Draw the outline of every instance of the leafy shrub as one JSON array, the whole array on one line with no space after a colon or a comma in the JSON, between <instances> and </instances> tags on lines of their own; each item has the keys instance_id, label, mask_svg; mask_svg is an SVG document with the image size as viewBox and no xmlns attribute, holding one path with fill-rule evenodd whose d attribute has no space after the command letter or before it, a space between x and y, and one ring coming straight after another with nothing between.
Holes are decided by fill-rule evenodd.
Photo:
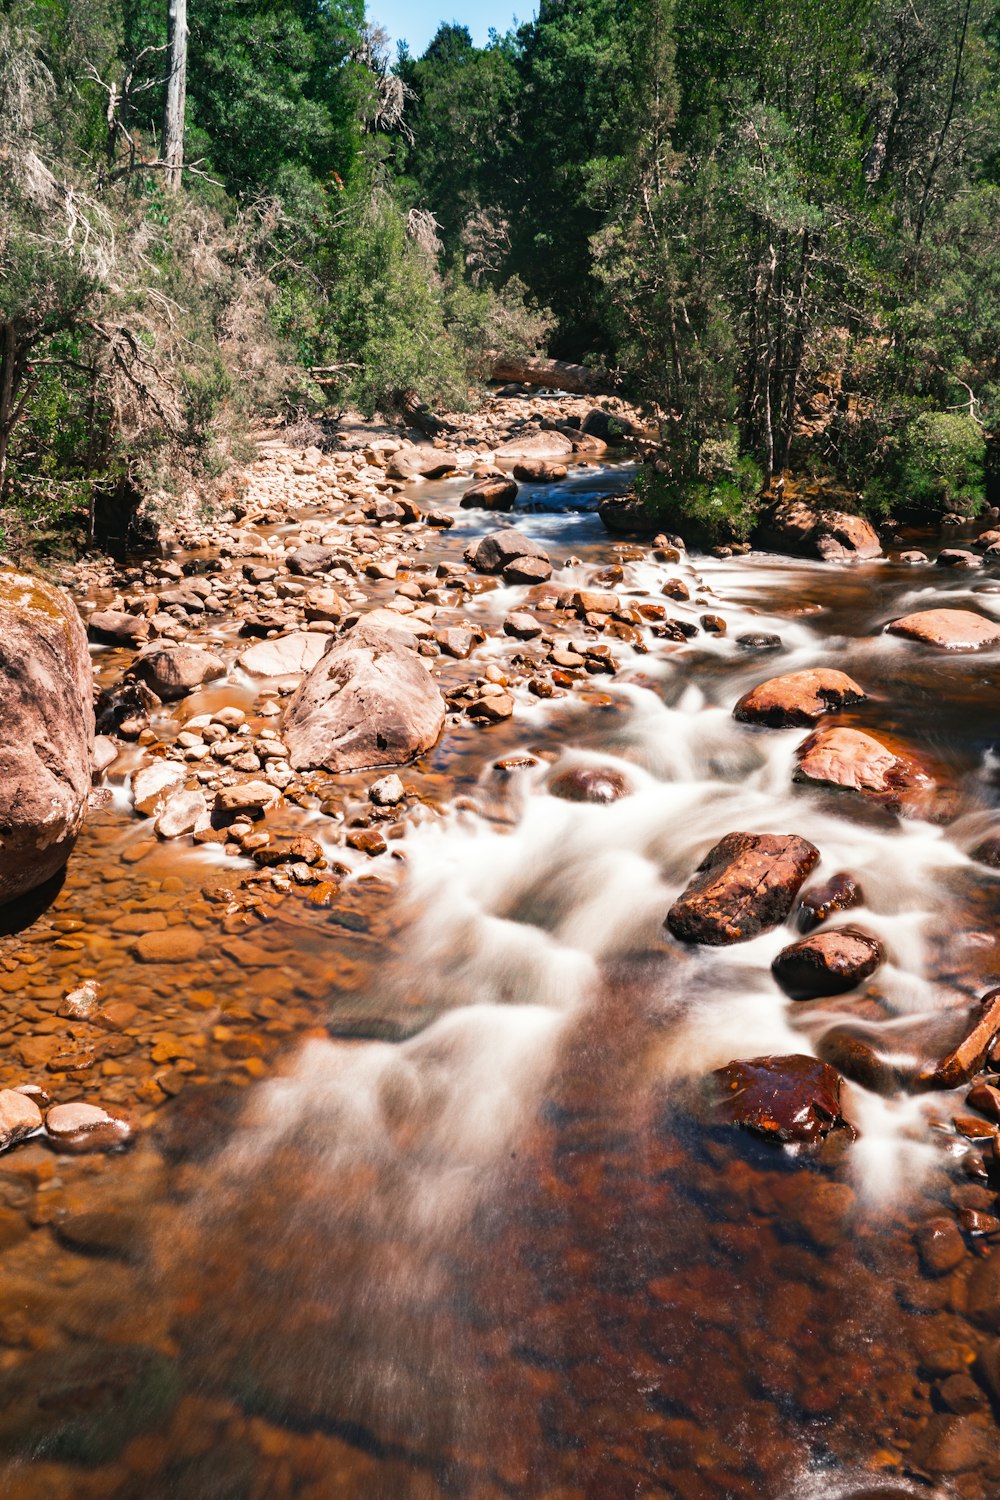
<instances>
[{"instance_id":1,"label":"leafy shrub","mask_svg":"<svg viewBox=\"0 0 1000 1500\"><path fill-rule=\"evenodd\" d=\"M903 501L924 510L959 512L969 516L976 515L984 503L986 443L982 430L968 413L940 412L924 412L908 424L903 438L899 482Z\"/></svg>"},{"instance_id":2,"label":"leafy shrub","mask_svg":"<svg viewBox=\"0 0 1000 1500\"><path fill-rule=\"evenodd\" d=\"M698 469L690 478L646 469L637 478L636 489L652 525L677 532L692 542L704 544L746 541L755 525L763 474L751 457L739 454L735 440L728 436L704 442L698 456Z\"/></svg>"}]
</instances>

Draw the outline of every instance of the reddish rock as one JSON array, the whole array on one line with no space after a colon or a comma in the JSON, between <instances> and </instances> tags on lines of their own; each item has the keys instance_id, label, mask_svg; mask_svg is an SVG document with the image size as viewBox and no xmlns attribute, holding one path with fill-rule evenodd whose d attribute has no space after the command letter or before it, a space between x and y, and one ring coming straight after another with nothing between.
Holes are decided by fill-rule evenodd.
<instances>
[{"instance_id":1,"label":"reddish rock","mask_svg":"<svg viewBox=\"0 0 1000 1500\"><path fill-rule=\"evenodd\" d=\"M972 611L942 608L916 612L893 621L886 628L888 632L946 650L976 650L1000 640L1000 623Z\"/></svg>"},{"instance_id":2,"label":"reddish rock","mask_svg":"<svg viewBox=\"0 0 1000 1500\"><path fill-rule=\"evenodd\" d=\"M844 673L833 669L817 668L769 679L751 690L737 702L733 716L740 722L760 724L775 728L812 725L825 714L839 711L847 706L864 700L866 695L861 687Z\"/></svg>"},{"instance_id":3,"label":"reddish rock","mask_svg":"<svg viewBox=\"0 0 1000 1500\"><path fill-rule=\"evenodd\" d=\"M927 1088L954 1088L970 1081L972 1077L982 1069L993 1043L1000 1032L1000 988L987 993L970 1015L963 1039L920 1076L920 1083Z\"/></svg>"},{"instance_id":4,"label":"reddish rock","mask_svg":"<svg viewBox=\"0 0 1000 1500\"><path fill-rule=\"evenodd\" d=\"M874 1092L889 1096L904 1091L950 1086L931 1082L943 1059L949 1058L974 1026L980 1012L978 1006L971 1010L947 1011L926 1015L900 1017L880 1022L850 1021L839 1023L822 1035L817 1044L817 1053L847 1077ZM956 1077L955 1086L963 1080Z\"/></svg>"},{"instance_id":5,"label":"reddish rock","mask_svg":"<svg viewBox=\"0 0 1000 1500\"><path fill-rule=\"evenodd\" d=\"M23 1093L12 1089L1 1089L0 1094L0 1150L4 1150L40 1129L42 1124L42 1116L38 1105Z\"/></svg>"},{"instance_id":6,"label":"reddish rock","mask_svg":"<svg viewBox=\"0 0 1000 1500\"><path fill-rule=\"evenodd\" d=\"M514 464L513 473L515 479L524 482L545 484L558 482L566 478L567 472L565 465L540 459L524 460Z\"/></svg>"},{"instance_id":7,"label":"reddish rock","mask_svg":"<svg viewBox=\"0 0 1000 1500\"><path fill-rule=\"evenodd\" d=\"M453 626L440 629L434 633L434 639L443 654L456 659L467 659L483 638L479 632L466 628Z\"/></svg>"},{"instance_id":8,"label":"reddish rock","mask_svg":"<svg viewBox=\"0 0 1000 1500\"><path fill-rule=\"evenodd\" d=\"M441 478L461 467L459 453L426 446L416 446L402 449L393 455L388 464L387 472L389 477L406 481L418 478L431 479Z\"/></svg>"},{"instance_id":9,"label":"reddish rock","mask_svg":"<svg viewBox=\"0 0 1000 1500\"><path fill-rule=\"evenodd\" d=\"M144 617L113 610L99 610L93 612L88 621L87 630L88 638L93 642L103 644L129 646L138 646L148 639L150 627L149 621Z\"/></svg>"},{"instance_id":10,"label":"reddish rock","mask_svg":"<svg viewBox=\"0 0 1000 1500\"><path fill-rule=\"evenodd\" d=\"M982 566L982 561L973 552L960 549L943 549L938 555L936 559L937 566L949 568L978 568Z\"/></svg>"},{"instance_id":11,"label":"reddish rock","mask_svg":"<svg viewBox=\"0 0 1000 1500\"><path fill-rule=\"evenodd\" d=\"M307 543L300 546L287 556L286 563L289 572L298 576L310 577L334 567L338 557L336 549L313 543Z\"/></svg>"},{"instance_id":12,"label":"reddish rock","mask_svg":"<svg viewBox=\"0 0 1000 1500\"><path fill-rule=\"evenodd\" d=\"M825 921L836 912L853 909L864 904L864 894L858 881L849 872L837 872L826 881L802 891L796 922L800 931L808 932Z\"/></svg>"},{"instance_id":13,"label":"reddish rock","mask_svg":"<svg viewBox=\"0 0 1000 1500\"><path fill-rule=\"evenodd\" d=\"M966 1096L966 1103L983 1115L990 1121L1000 1123L1000 1089L991 1084L984 1083L974 1086Z\"/></svg>"},{"instance_id":14,"label":"reddish rock","mask_svg":"<svg viewBox=\"0 0 1000 1500\"><path fill-rule=\"evenodd\" d=\"M532 615L519 611L513 611L504 619L503 628L505 634L519 640L529 640L537 638L542 632L542 626Z\"/></svg>"},{"instance_id":15,"label":"reddish rock","mask_svg":"<svg viewBox=\"0 0 1000 1500\"><path fill-rule=\"evenodd\" d=\"M779 984L792 999L805 1000L847 993L874 973L882 961L882 952L877 939L859 930L850 928L835 928L815 933L783 949L772 962L772 971Z\"/></svg>"},{"instance_id":16,"label":"reddish rock","mask_svg":"<svg viewBox=\"0 0 1000 1500\"><path fill-rule=\"evenodd\" d=\"M940 1414L932 1416L907 1453L907 1464L909 1468L935 1476L965 1473L994 1462L996 1458L996 1430L991 1416L957 1416Z\"/></svg>"},{"instance_id":17,"label":"reddish rock","mask_svg":"<svg viewBox=\"0 0 1000 1500\"><path fill-rule=\"evenodd\" d=\"M1000 1332L1000 1249L994 1249L987 1258L974 1267L968 1282L968 1316L975 1324L992 1332Z\"/></svg>"},{"instance_id":18,"label":"reddish rock","mask_svg":"<svg viewBox=\"0 0 1000 1500\"><path fill-rule=\"evenodd\" d=\"M633 788L626 776L614 767L579 766L562 770L551 777L548 784L550 794L561 799L579 802L609 803L632 794Z\"/></svg>"},{"instance_id":19,"label":"reddish rock","mask_svg":"<svg viewBox=\"0 0 1000 1500\"><path fill-rule=\"evenodd\" d=\"M91 785L94 738L93 679L86 637L75 603L60 590L32 576L0 568L0 788L0 906L44 884L65 865L84 820Z\"/></svg>"},{"instance_id":20,"label":"reddish rock","mask_svg":"<svg viewBox=\"0 0 1000 1500\"><path fill-rule=\"evenodd\" d=\"M782 1144L791 1143L816 1144L843 1120L841 1108L841 1079L833 1068L815 1058L803 1055L787 1055L733 1061L711 1074L718 1094L717 1112L722 1118Z\"/></svg>"},{"instance_id":21,"label":"reddish rock","mask_svg":"<svg viewBox=\"0 0 1000 1500\"><path fill-rule=\"evenodd\" d=\"M525 585L529 586L547 582L552 577L552 564L545 558L533 556L523 556L515 559L506 565L503 571L503 580L510 585Z\"/></svg>"},{"instance_id":22,"label":"reddish rock","mask_svg":"<svg viewBox=\"0 0 1000 1500\"><path fill-rule=\"evenodd\" d=\"M794 779L857 791L894 810L926 814L934 810L936 782L908 756L897 752L873 736L857 729L831 726L818 730L803 743L798 752L798 767Z\"/></svg>"},{"instance_id":23,"label":"reddish rock","mask_svg":"<svg viewBox=\"0 0 1000 1500\"><path fill-rule=\"evenodd\" d=\"M418 654L395 633L390 634L363 621L332 645L293 696L284 720L283 737L291 766L296 770L324 768L333 772L405 763L432 746L439 738L445 717L445 702Z\"/></svg>"},{"instance_id":24,"label":"reddish rock","mask_svg":"<svg viewBox=\"0 0 1000 1500\"><path fill-rule=\"evenodd\" d=\"M730 833L709 851L683 893L671 907L665 922L674 936L683 941L719 945L745 941L785 921L801 886L818 861L820 852L808 841L792 835Z\"/></svg>"}]
</instances>

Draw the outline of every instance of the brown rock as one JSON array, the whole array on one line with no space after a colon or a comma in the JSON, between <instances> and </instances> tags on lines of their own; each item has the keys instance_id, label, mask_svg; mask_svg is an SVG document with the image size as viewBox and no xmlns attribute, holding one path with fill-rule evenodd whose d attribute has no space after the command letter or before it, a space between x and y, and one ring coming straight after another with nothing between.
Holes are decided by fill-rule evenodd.
<instances>
[{"instance_id":1,"label":"brown rock","mask_svg":"<svg viewBox=\"0 0 1000 1500\"><path fill-rule=\"evenodd\" d=\"M186 645L155 646L135 659L130 666L129 675L144 683L162 700L167 701L179 699L206 682L225 676L225 663L216 655L200 648Z\"/></svg>"},{"instance_id":2,"label":"brown rock","mask_svg":"<svg viewBox=\"0 0 1000 1500\"><path fill-rule=\"evenodd\" d=\"M541 546L514 528L510 527L487 535L466 549L465 559L478 573L499 574L515 560L532 557L549 562L548 555Z\"/></svg>"},{"instance_id":3,"label":"brown rock","mask_svg":"<svg viewBox=\"0 0 1000 1500\"><path fill-rule=\"evenodd\" d=\"M792 999L805 1000L845 993L854 988L874 973L882 961L881 947L874 937L853 928L835 928L815 933L783 949L772 962L772 971L781 986Z\"/></svg>"},{"instance_id":4,"label":"brown rock","mask_svg":"<svg viewBox=\"0 0 1000 1500\"><path fill-rule=\"evenodd\" d=\"M514 480L503 477L487 477L477 481L464 492L460 501L461 508L476 508L495 511L509 511L513 506L518 496L518 485Z\"/></svg>"},{"instance_id":5,"label":"brown rock","mask_svg":"<svg viewBox=\"0 0 1000 1500\"><path fill-rule=\"evenodd\" d=\"M215 808L220 813L228 815L243 812L258 814L272 806L279 800L280 794L277 788L267 782L259 781L248 781L220 789L216 795Z\"/></svg>"},{"instance_id":6,"label":"brown rock","mask_svg":"<svg viewBox=\"0 0 1000 1500\"><path fill-rule=\"evenodd\" d=\"M915 1234L916 1243L923 1267L930 1274L936 1276L947 1274L961 1264L967 1253L964 1241L953 1220L942 1216L927 1221L919 1226Z\"/></svg>"},{"instance_id":7,"label":"brown rock","mask_svg":"<svg viewBox=\"0 0 1000 1500\"><path fill-rule=\"evenodd\" d=\"M0 568L0 786L0 906L44 884L65 865L84 820L90 790L94 739L93 678L86 637L74 602L60 590L35 577Z\"/></svg>"},{"instance_id":8,"label":"brown rock","mask_svg":"<svg viewBox=\"0 0 1000 1500\"><path fill-rule=\"evenodd\" d=\"M505 618L503 626L504 633L514 638L522 640L529 640L537 638L542 632L542 627L532 615L519 611L513 611Z\"/></svg>"},{"instance_id":9,"label":"brown rock","mask_svg":"<svg viewBox=\"0 0 1000 1500\"><path fill-rule=\"evenodd\" d=\"M293 575L309 577L328 570L336 564L338 556L336 549L312 543L308 543L300 546L286 557L286 566Z\"/></svg>"},{"instance_id":10,"label":"brown rock","mask_svg":"<svg viewBox=\"0 0 1000 1500\"><path fill-rule=\"evenodd\" d=\"M499 723L513 716L515 706L513 698L509 694L501 692L495 694L485 695L471 703L467 712L472 719L486 723Z\"/></svg>"},{"instance_id":11,"label":"brown rock","mask_svg":"<svg viewBox=\"0 0 1000 1500\"><path fill-rule=\"evenodd\" d=\"M345 840L348 846L371 857L385 853L388 846L384 835L378 828L367 828L350 832Z\"/></svg>"},{"instance_id":12,"label":"brown rock","mask_svg":"<svg viewBox=\"0 0 1000 1500\"><path fill-rule=\"evenodd\" d=\"M573 452L573 441L563 433L556 430L525 432L496 449L495 455L497 460L506 462L565 459Z\"/></svg>"},{"instance_id":13,"label":"brown rock","mask_svg":"<svg viewBox=\"0 0 1000 1500\"><path fill-rule=\"evenodd\" d=\"M825 921L836 912L852 909L864 904L864 895L859 883L852 875L846 872L838 872L819 885L810 887L801 894L796 923L800 931L808 932Z\"/></svg>"},{"instance_id":14,"label":"brown rock","mask_svg":"<svg viewBox=\"0 0 1000 1500\"><path fill-rule=\"evenodd\" d=\"M907 1453L907 1466L933 1476L961 1474L991 1463L996 1458L996 1436L994 1424L989 1417L938 1415L932 1416Z\"/></svg>"},{"instance_id":15,"label":"brown rock","mask_svg":"<svg viewBox=\"0 0 1000 1500\"><path fill-rule=\"evenodd\" d=\"M966 1103L978 1111L991 1121L1000 1123L1000 1089L991 1084L981 1083L972 1088L966 1097Z\"/></svg>"},{"instance_id":16,"label":"brown rock","mask_svg":"<svg viewBox=\"0 0 1000 1500\"><path fill-rule=\"evenodd\" d=\"M434 632L434 639L444 655L457 659L467 659L482 639L479 632L464 627L446 627Z\"/></svg>"},{"instance_id":17,"label":"brown rock","mask_svg":"<svg viewBox=\"0 0 1000 1500\"><path fill-rule=\"evenodd\" d=\"M559 771L549 779L548 788L551 795L570 801L581 802L610 803L632 794L633 788L627 777L614 767L598 766L578 766Z\"/></svg>"},{"instance_id":18,"label":"brown rock","mask_svg":"<svg viewBox=\"0 0 1000 1500\"><path fill-rule=\"evenodd\" d=\"M740 699L734 710L734 717L741 722L760 724L775 728L812 725L825 714L839 711L848 705L863 701L866 696L862 688L847 675L837 670L818 668L772 678L758 685Z\"/></svg>"},{"instance_id":19,"label":"brown rock","mask_svg":"<svg viewBox=\"0 0 1000 1500\"><path fill-rule=\"evenodd\" d=\"M939 1086L929 1082L939 1065L939 1058L949 1056L973 1024L977 1012L946 1012L923 1016L906 1016L887 1021L871 1023L850 1021L836 1024L820 1038L817 1044L817 1053L847 1077L874 1092L890 1096L905 1090L918 1090Z\"/></svg>"},{"instance_id":20,"label":"brown rock","mask_svg":"<svg viewBox=\"0 0 1000 1500\"><path fill-rule=\"evenodd\" d=\"M503 580L510 585L533 585L547 582L552 577L552 565L547 559L534 556L518 557L503 568Z\"/></svg>"},{"instance_id":21,"label":"brown rock","mask_svg":"<svg viewBox=\"0 0 1000 1500\"><path fill-rule=\"evenodd\" d=\"M868 521L860 516L811 503L803 499L795 498L777 502L762 514L754 535L755 544L771 550L830 561L862 560L882 556L882 549L877 535Z\"/></svg>"},{"instance_id":22,"label":"brown rock","mask_svg":"<svg viewBox=\"0 0 1000 1500\"><path fill-rule=\"evenodd\" d=\"M286 712L282 734L293 769L325 769L334 772L405 763L435 744L445 721L445 703L437 687L417 653L396 635L378 629L364 620L332 645L297 691Z\"/></svg>"},{"instance_id":23,"label":"brown rock","mask_svg":"<svg viewBox=\"0 0 1000 1500\"><path fill-rule=\"evenodd\" d=\"M730 833L708 852L687 887L670 908L665 924L681 941L720 945L746 941L786 920L800 887L818 861L820 852L808 841L792 835Z\"/></svg>"},{"instance_id":24,"label":"brown rock","mask_svg":"<svg viewBox=\"0 0 1000 1500\"><path fill-rule=\"evenodd\" d=\"M205 946L202 933L184 926L175 926L162 931L148 932L138 937L131 947L133 955L145 963L169 963L192 962L203 955Z\"/></svg>"},{"instance_id":25,"label":"brown rock","mask_svg":"<svg viewBox=\"0 0 1000 1500\"><path fill-rule=\"evenodd\" d=\"M4 1150L40 1129L42 1124L42 1116L37 1104L24 1094L12 1089L1 1089L0 1094L0 1150Z\"/></svg>"},{"instance_id":26,"label":"brown rock","mask_svg":"<svg viewBox=\"0 0 1000 1500\"><path fill-rule=\"evenodd\" d=\"M521 482L547 484L561 481L567 477L567 469L565 465L541 459L523 460L514 464L513 473L515 479Z\"/></svg>"},{"instance_id":27,"label":"brown rock","mask_svg":"<svg viewBox=\"0 0 1000 1500\"><path fill-rule=\"evenodd\" d=\"M327 647L327 638L324 634L310 631L299 631L275 638L261 641L242 652L238 659L238 665L249 674L255 676L271 676L296 675L311 671L320 659Z\"/></svg>"},{"instance_id":28,"label":"brown rock","mask_svg":"<svg viewBox=\"0 0 1000 1500\"><path fill-rule=\"evenodd\" d=\"M158 812L168 798L183 789L187 775L186 770L180 763L163 760L158 760L136 769L131 778L131 789L134 810L144 816L151 816Z\"/></svg>"},{"instance_id":29,"label":"brown rock","mask_svg":"<svg viewBox=\"0 0 1000 1500\"><path fill-rule=\"evenodd\" d=\"M908 756L895 751L873 736L857 729L832 726L819 729L803 743L798 752L798 766L794 779L857 791L897 811L926 812L932 808L937 783Z\"/></svg>"},{"instance_id":30,"label":"brown rock","mask_svg":"<svg viewBox=\"0 0 1000 1500\"><path fill-rule=\"evenodd\" d=\"M928 1088L952 1088L968 1082L983 1066L992 1045L1000 1031L1000 988L987 993L970 1016L970 1023L962 1040L931 1068L921 1075L921 1083Z\"/></svg>"},{"instance_id":31,"label":"brown rock","mask_svg":"<svg viewBox=\"0 0 1000 1500\"><path fill-rule=\"evenodd\" d=\"M101 644L137 646L148 639L150 627L146 617L115 610L97 610L92 613L88 621L87 632L89 640Z\"/></svg>"},{"instance_id":32,"label":"brown rock","mask_svg":"<svg viewBox=\"0 0 1000 1500\"><path fill-rule=\"evenodd\" d=\"M134 1134L134 1126L126 1113L79 1101L51 1107L45 1117L45 1128L50 1140L62 1150L77 1153L118 1149L127 1144Z\"/></svg>"},{"instance_id":33,"label":"brown rock","mask_svg":"<svg viewBox=\"0 0 1000 1500\"><path fill-rule=\"evenodd\" d=\"M391 457L387 470L388 477L406 481L418 478L433 479L443 477L461 467L459 454L442 449L420 446L402 449Z\"/></svg>"},{"instance_id":34,"label":"brown rock","mask_svg":"<svg viewBox=\"0 0 1000 1500\"><path fill-rule=\"evenodd\" d=\"M816 1144L842 1121L840 1077L831 1066L803 1054L732 1061L711 1075L717 1091L717 1112L722 1118L780 1143Z\"/></svg>"},{"instance_id":35,"label":"brown rock","mask_svg":"<svg viewBox=\"0 0 1000 1500\"><path fill-rule=\"evenodd\" d=\"M914 613L897 619L886 627L888 632L947 650L975 650L1000 640L1000 624L972 611L952 609L933 609Z\"/></svg>"},{"instance_id":36,"label":"brown rock","mask_svg":"<svg viewBox=\"0 0 1000 1500\"><path fill-rule=\"evenodd\" d=\"M977 1325L993 1332L1000 1332L1000 1249L995 1249L974 1267L968 1282L968 1296L967 1309L969 1318Z\"/></svg>"}]
</instances>

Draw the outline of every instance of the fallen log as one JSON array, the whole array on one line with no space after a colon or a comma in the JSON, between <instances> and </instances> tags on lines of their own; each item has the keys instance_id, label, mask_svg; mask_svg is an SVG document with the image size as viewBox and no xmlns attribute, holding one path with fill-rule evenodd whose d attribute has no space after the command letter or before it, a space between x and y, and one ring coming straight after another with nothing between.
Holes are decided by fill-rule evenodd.
<instances>
[{"instance_id":1,"label":"fallen log","mask_svg":"<svg viewBox=\"0 0 1000 1500\"><path fill-rule=\"evenodd\" d=\"M493 362L489 379L494 382L515 383L561 390L571 394L591 396L616 394L618 383L614 375L606 369L592 369L585 366L552 359L505 357L497 355Z\"/></svg>"}]
</instances>

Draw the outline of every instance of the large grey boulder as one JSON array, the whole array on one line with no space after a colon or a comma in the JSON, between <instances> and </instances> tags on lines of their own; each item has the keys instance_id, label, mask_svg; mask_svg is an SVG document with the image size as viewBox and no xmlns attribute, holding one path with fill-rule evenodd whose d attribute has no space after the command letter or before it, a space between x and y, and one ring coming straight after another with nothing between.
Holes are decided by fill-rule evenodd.
<instances>
[{"instance_id":1,"label":"large grey boulder","mask_svg":"<svg viewBox=\"0 0 1000 1500\"><path fill-rule=\"evenodd\" d=\"M76 607L68 594L34 577L3 568L0 572L0 905L8 902L43 884L64 866L83 822L91 780L94 739L93 680L86 635Z\"/></svg>"},{"instance_id":2,"label":"large grey boulder","mask_svg":"<svg viewBox=\"0 0 1000 1500\"><path fill-rule=\"evenodd\" d=\"M305 679L289 705L282 728L290 765L296 770L321 769L338 772L406 763L435 744L442 730L446 704L420 656L399 632L389 633L363 621L343 637L336 640Z\"/></svg>"}]
</instances>

